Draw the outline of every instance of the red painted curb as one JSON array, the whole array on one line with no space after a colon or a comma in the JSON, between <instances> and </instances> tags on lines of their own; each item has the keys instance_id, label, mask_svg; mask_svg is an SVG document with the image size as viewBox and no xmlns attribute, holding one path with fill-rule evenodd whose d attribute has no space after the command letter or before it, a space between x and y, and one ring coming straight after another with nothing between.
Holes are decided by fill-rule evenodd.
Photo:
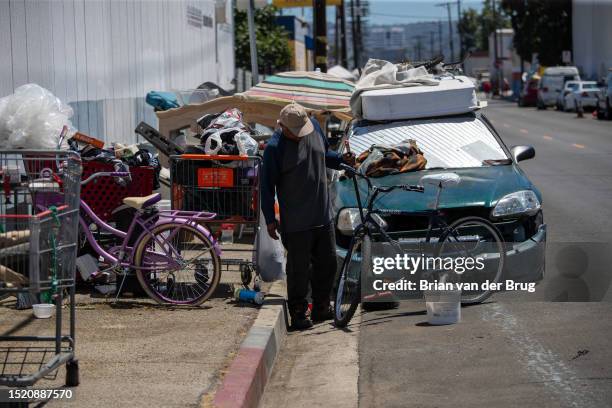
<instances>
[{"instance_id":1,"label":"red painted curb","mask_svg":"<svg viewBox=\"0 0 612 408\"><path fill-rule=\"evenodd\" d=\"M215 407L225 408L248 407L257 407L265 386L265 381L268 375L264 360L264 349L244 347L240 349L237 355L229 367L228 372L223 381L222 387L216 393L213 403Z\"/></svg>"}]
</instances>

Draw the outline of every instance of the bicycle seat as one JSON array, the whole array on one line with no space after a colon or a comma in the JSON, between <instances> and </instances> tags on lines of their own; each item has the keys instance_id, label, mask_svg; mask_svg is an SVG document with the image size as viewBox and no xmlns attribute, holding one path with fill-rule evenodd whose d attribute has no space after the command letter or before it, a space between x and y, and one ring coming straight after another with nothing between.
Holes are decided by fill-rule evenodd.
<instances>
[{"instance_id":1,"label":"bicycle seat","mask_svg":"<svg viewBox=\"0 0 612 408\"><path fill-rule=\"evenodd\" d=\"M421 178L420 181L421 184L428 184L436 186L445 187L451 185L456 185L460 183L461 179L459 175L451 172L441 173L426 175Z\"/></svg>"},{"instance_id":2,"label":"bicycle seat","mask_svg":"<svg viewBox=\"0 0 612 408\"><path fill-rule=\"evenodd\" d=\"M155 193L148 196L138 197L127 197L123 199L123 203L128 206L135 209L140 210L138 209L146 208L160 201L161 199L161 193Z\"/></svg>"}]
</instances>

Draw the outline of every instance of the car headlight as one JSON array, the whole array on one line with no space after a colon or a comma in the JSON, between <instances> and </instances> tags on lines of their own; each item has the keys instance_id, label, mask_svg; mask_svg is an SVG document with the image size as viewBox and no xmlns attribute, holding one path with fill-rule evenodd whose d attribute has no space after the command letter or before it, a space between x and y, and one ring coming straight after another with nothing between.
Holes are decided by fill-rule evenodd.
<instances>
[{"instance_id":1,"label":"car headlight","mask_svg":"<svg viewBox=\"0 0 612 408\"><path fill-rule=\"evenodd\" d=\"M509 194L500 199L492 212L492 216L496 218L512 216L525 214L528 215L534 215L542 207L535 193L530 190L523 190Z\"/></svg>"},{"instance_id":2,"label":"car headlight","mask_svg":"<svg viewBox=\"0 0 612 408\"><path fill-rule=\"evenodd\" d=\"M361 224L361 220L358 208L343 208L339 213L337 219L337 228L342 234L347 235L352 235L353 231ZM387 229L387 224L384 219L377 214L372 214L372 219L383 229Z\"/></svg>"}]
</instances>

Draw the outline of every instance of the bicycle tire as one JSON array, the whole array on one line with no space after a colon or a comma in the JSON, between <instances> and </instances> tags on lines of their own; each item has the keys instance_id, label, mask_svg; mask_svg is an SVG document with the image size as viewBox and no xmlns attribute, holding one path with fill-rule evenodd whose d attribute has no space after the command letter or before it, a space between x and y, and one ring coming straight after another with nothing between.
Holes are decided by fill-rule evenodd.
<instances>
[{"instance_id":1,"label":"bicycle tire","mask_svg":"<svg viewBox=\"0 0 612 408\"><path fill-rule=\"evenodd\" d=\"M334 323L336 327L341 328L346 327L352 318L360 302L361 294L361 281L364 264L363 259L370 259L371 246L369 236L366 235L362 238L358 238L352 242L343 261L342 268L338 276L336 286L337 290L334 305ZM347 277L348 275L354 250L361 245L362 257L362 261L356 285L353 282L354 291L348 294L350 297L346 303L349 305L348 309L342 313L342 300L347 288L344 286L351 281Z\"/></svg>"},{"instance_id":2,"label":"bicycle tire","mask_svg":"<svg viewBox=\"0 0 612 408\"><path fill-rule=\"evenodd\" d=\"M150 234L145 234L135 245L134 266L136 266L136 275L140 284L149 297L161 304L198 306L208 300L215 291L220 281L221 273L220 259L214 249L212 241L197 229L189 225L171 222L160 225L152 229ZM151 287L150 280L146 279L144 275L147 271L139 268L141 265L143 252L147 244L151 240L151 236L167 230L176 228L192 233L202 240L209 250L214 274L207 290L201 295L188 302L169 301L160 296L158 292ZM180 230L177 234L181 234Z\"/></svg>"},{"instance_id":3,"label":"bicycle tire","mask_svg":"<svg viewBox=\"0 0 612 408\"><path fill-rule=\"evenodd\" d=\"M504 240L501 234L495 225L486 219L475 216L461 218L450 224L448 228L440 237L439 242L443 243L448 240L452 232L457 230L462 226L480 224L486 228L491 234L494 237L499 250L499 264L495 273L494 278L490 281L493 283L497 283L502 277L506 254L504 248ZM462 296L461 301L462 305L468 305L481 303L490 297L494 291L490 290L487 290L472 298ZM435 255L440 256L440 252ZM441 245L438 250L439 251L441 250Z\"/></svg>"}]
</instances>

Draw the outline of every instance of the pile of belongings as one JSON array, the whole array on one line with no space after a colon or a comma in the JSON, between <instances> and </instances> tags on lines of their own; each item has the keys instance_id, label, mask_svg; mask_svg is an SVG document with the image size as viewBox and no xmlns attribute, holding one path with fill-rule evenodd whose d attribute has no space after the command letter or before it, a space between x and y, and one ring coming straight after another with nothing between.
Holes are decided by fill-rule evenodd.
<instances>
[{"instance_id":1,"label":"pile of belongings","mask_svg":"<svg viewBox=\"0 0 612 408\"><path fill-rule=\"evenodd\" d=\"M125 146L118 143L113 144L110 149L104 149L87 143L84 147L79 147L72 138L69 142L72 149L79 152L83 161L95 161L113 164L115 172L129 172L130 167L152 167L154 171L153 183L152 190L160 188L159 175L161 170L161 166L156 156L147 150L139 148L138 145ZM121 177L115 177L115 181L124 188L130 181Z\"/></svg>"},{"instance_id":2,"label":"pile of belongings","mask_svg":"<svg viewBox=\"0 0 612 408\"><path fill-rule=\"evenodd\" d=\"M409 139L392 146L372 145L370 148L359 155L356 160L357 164L357 169L363 174L369 177L381 177L394 174L421 170L425 169L427 162L421 150L419 149L415 140Z\"/></svg>"},{"instance_id":3,"label":"pile of belongings","mask_svg":"<svg viewBox=\"0 0 612 408\"><path fill-rule=\"evenodd\" d=\"M212 155L244 155L253 156L257 154L258 148L258 143L251 136L254 132L248 125L243 122L243 113L235 107L218 114L207 114L196 121L203 130L200 136L200 143L203 148L205 154Z\"/></svg>"}]
</instances>

